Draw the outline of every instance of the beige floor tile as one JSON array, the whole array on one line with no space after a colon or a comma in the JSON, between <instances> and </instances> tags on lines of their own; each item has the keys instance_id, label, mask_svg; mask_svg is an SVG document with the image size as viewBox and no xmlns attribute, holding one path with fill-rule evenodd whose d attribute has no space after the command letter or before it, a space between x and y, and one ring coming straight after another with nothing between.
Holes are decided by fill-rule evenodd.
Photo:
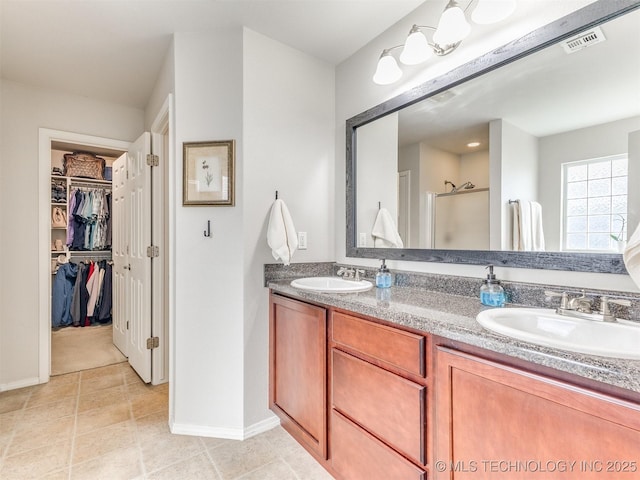
<instances>
[{"instance_id":1,"label":"beige floor tile","mask_svg":"<svg viewBox=\"0 0 640 480\"><path fill-rule=\"evenodd\" d=\"M206 437L199 437L201 441L206 449L212 449L217 448L224 445L237 442L237 440L224 439L220 438Z\"/></svg>"},{"instance_id":2,"label":"beige floor tile","mask_svg":"<svg viewBox=\"0 0 640 480\"><path fill-rule=\"evenodd\" d=\"M48 474L42 477L42 480L68 480L69 478L69 473L70 469L69 468L65 468L65 469L55 471Z\"/></svg>"},{"instance_id":3,"label":"beige floor tile","mask_svg":"<svg viewBox=\"0 0 640 480\"><path fill-rule=\"evenodd\" d=\"M140 395L162 392L168 396L168 383L157 385L145 384L141 382L127 384L127 390L130 397L134 397Z\"/></svg>"},{"instance_id":4,"label":"beige floor tile","mask_svg":"<svg viewBox=\"0 0 640 480\"><path fill-rule=\"evenodd\" d=\"M205 453L201 453L179 462L147 475L147 480L173 480L177 479L200 480L221 480L213 465Z\"/></svg>"},{"instance_id":5,"label":"beige floor tile","mask_svg":"<svg viewBox=\"0 0 640 480\"><path fill-rule=\"evenodd\" d=\"M30 427L33 425L37 425L45 421L64 417L75 414L76 410L77 397L68 397L61 401L57 401L26 409L20 423L20 428L25 427Z\"/></svg>"},{"instance_id":6,"label":"beige floor tile","mask_svg":"<svg viewBox=\"0 0 640 480\"><path fill-rule=\"evenodd\" d=\"M139 477L143 474L139 449L136 444L125 448L119 448L97 458L75 465L71 466L71 480L112 480L119 479L124 480L133 479ZM174 477L187 479L187 477Z\"/></svg>"},{"instance_id":7,"label":"beige floor tile","mask_svg":"<svg viewBox=\"0 0 640 480\"><path fill-rule=\"evenodd\" d=\"M6 457L0 471L0 478L15 480L26 479L31 480L42 477L50 473L55 472L67 468L69 460L70 441L66 443L51 444L44 447L37 448L15 455Z\"/></svg>"},{"instance_id":8,"label":"beige floor tile","mask_svg":"<svg viewBox=\"0 0 640 480\"><path fill-rule=\"evenodd\" d=\"M143 461L147 472L151 472L159 470L182 460L197 455L205 450L197 437L181 435L165 434L151 436L140 440L140 444L142 451Z\"/></svg>"},{"instance_id":9,"label":"beige floor tile","mask_svg":"<svg viewBox=\"0 0 640 480\"><path fill-rule=\"evenodd\" d=\"M298 443L285 429L280 426L274 428L259 435L264 440L265 440L281 455L292 449L298 452L301 447Z\"/></svg>"},{"instance_id":10,"label":"beige floor tile","mask_svg":"<svg viewBox=\"0 0 640 480\"><path fill-rule=\"evenodd\" d=\"M129 366L127 363L119 363L103 367L86 370L79 372L81 376L81 381L86 381L93 378L108 376L116 374L123 374L124 370L123 365Z\"/></svg>"},{"instance_id":11,"label":"beige floor tile","mask_svg":"<svg viewBox=\"0 0 640 480\"><path fill-rule=\"evenodd\" d=\"M117 386L100 390L83 395L80 395L78 402L78 412L81 413L90 410L102 408L123 402L127 402L128 398L124 385Z\"/></svg>"},{"instance_id":12,"label":"beige floor tile","mask_svg":"<svg viewBox=\"0 0 640 480\"><path fill-rule=\"evenodd\" d=\"M19 421L23 418L24 414L24 410L20 410L2 414L0 414L0 435L6 435L11 433L18 424Z\"/></svg>"},{"instance_id":13,"label":"beige floor tile","mask_svg":"<svg viewBox=\"0 0 640 480\"><path fill-rule=\"evenodd\" d=\"M283 455L284 460L296 474L300 480L330 480L334 478L306 451L300 447L303 451L301 452L293 453L293 451L287 455Z\"/></svg>"},{"instance_id":14,"label":"beige floor tile","mask_svg":"<svg viewBox=\"0 0 640 480\"><path fill-rule=\"evenodd\" d=\"M156 412L168 412L168 396L166 392L161 391L155 392L155 391L148 394L131 397L130 402L134 418L138 418Z\"/></svg>"},{"instance_id":15,"label":"beige floor tile","mask_svg":"<svg viewBox=\"0 0 640 480\"><path fill-rule=\"evenodd\" d=\"M287 464L283 460L278 459L238 478L238 480L298 480L298 478Z\"/></svg>"},{"instance_id":16,"label":"beige floor tile","mask_svg":"<svg viewBox=\"0 0 640 480\"><path fill-rule=\"evenodd\" d=\"M36 448L54 444L67 444L71 439L73 432L75 420L75 416L67 416L24 426L21 425L19 430L14 433L13 439L7 451L7 455L11 456L20 453Z\"/></svg>"},{"instance_id":17,"label":"beige floor tile","mask_svg":"<svg viewBox=\"0 0 640 480\"><path fill-rule=\"evenodd\" d=\"M112 451L123 448L131 447L136 445L135 426L131 420L92 431L86 434L77 436L75 440L74 450L72 464L73 465L104 455Z\"/></svg>"},{"instance_id":18,"label":"beige floor tile","mask_svg":"<svg viewBox=\"0 0 640 480\"><path fill-rule=\"evenodd\" d=\"M39 385L35 388L27 404L27 408L29 408L46 404L60 401L68 397L75 397L78 392L78 382L74 382L50 383Z\"/></svg>"},{"instance_id":19,"label":"beige floor tile","mask_svg":"<svg viewBox=\"0 0 640 480\"><path fill-rule=\"evenodd\" d=\"M9 391L0 393L0 414L3 414L23 409L26 404L28 400L31 395L31 392L14 393L14 391Z\"/></svg>"},{"instance_id":20,"label":"beige floor tile","mask_svg":"<svg viewBox=\"0 0 640 480\"><path fill-rule=\"evenodd\" d=\"M277 455L268 443L258 437L254 437L247 440L230 443L208 450L211 457L214 463L224 480L231 480L265 465L277 459Z\"/></svg>"},{"instance_id":21,"label":"beige floor tile","mask_svg":"<svg viewBox=\"0 0 640 480\"><path fill-rule=\"evenodd\" d=\"M81 378L80 385L80 394L84 395L105 389L117 386L124 385L124 376L120 371L102 376L96 376L85 380Z\"/></svg>"},{"instance_id":22,"label":"beige floor tile","mask_svg":"<svg viewBox=\"0 0 640 480\"><path fill-rule=\"evenodd\" d=\"M81 372L74 372L72 373L64 374L51 377L49 383L52 384L76 383L80 381Z\"/></svg>"},{"instance_id":23,"label":"beige floor tile","mask_svg":"<svg viewBox=\"0 0 640 480\"><path fill-rule=\"evenodd\" d=\"M127 364L128 368L124 369L125 382L127 385L132 384L141 383L139 384L144 384L133 368L132 368Z\"/></svg>"},{"instance_id":24,"label":"beige floor tile","mask_svg":"<svg viewBox=\"0 0 640 480\"><path fill-rule=\"evenodd\" d=\"M131 419L131 414L129 404L127 401L97 409L86 411L77 415L77 425L76 434L79 435L101 428L111 425L122 423Z\"/></svg>"},{"instance_id":25,"label":"beige floor tile","mask_svg":"<svg viewBox=\"0 0 640 480\"><path fill-rule=\"evenodd\" d=\"M135 422L137 426L138 435L139 439L144 440L157 435L163 435L170 434L168 423L168 417L166 412L158 412L148 415L135 419Z\"/></svg>"}]
</instances>

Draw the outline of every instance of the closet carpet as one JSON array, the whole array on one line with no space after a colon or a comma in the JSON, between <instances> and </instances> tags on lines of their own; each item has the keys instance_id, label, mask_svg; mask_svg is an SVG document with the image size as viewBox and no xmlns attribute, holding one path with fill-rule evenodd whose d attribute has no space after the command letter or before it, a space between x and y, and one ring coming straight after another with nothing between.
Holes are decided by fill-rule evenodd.
<instances>
[{"instance_id":1,"label":"closet carpet","mask_svg":"<svg viewBox=\"0 0 640 480\"><path fill-rule=\"evenodd\" d=\"M49 383L0 393L0 480L35 479L72 480L329 480L333 478L297 443L280 426L244 441L229 440L170 434L168 427L168 384L155 386L145 385L127 363L53 377Z\"/></svg>"},{"instance_id":2,"label":"closet carpet","mask_svg":"<svg viewBox=\"0 0 640 480\"><path fill-rule=\"evenodd\" d=\"M67 327L52 331L51 344L51 372L52 376L110 365L126 361L126 357L113 345L112 336L112 325L102 325L87 327Z\"/></svg>"}]
</instances>

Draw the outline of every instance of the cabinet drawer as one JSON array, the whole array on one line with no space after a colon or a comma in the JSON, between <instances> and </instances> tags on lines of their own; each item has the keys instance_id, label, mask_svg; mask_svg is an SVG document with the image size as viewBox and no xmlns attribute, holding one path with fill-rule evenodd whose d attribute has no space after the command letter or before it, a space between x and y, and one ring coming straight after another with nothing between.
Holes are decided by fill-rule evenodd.
<instances>
[{"instance_id":1,"label":"cabinet drawer","mask_svg":"<svg viewBox=\"0 0 640 480\"><path fill-rule=\"evenodd\" d=\"M395 452L375 438L355 425L333 409L331 419L331 462L334 469L343 478L351 480L426 480L426 473Z\"/></svg>"},{"instance_id":2,"label":"cabinet drawer","mask_svg":"<svg viewBox=\"0 0 640 480\"><path fill-rule=\"evenodd\" d=\"M334 312L332 318L333 323L332 340L336 343L373 357L410 373L425 377L426 373L425 350L426 337L375 323L345 314Z\"/></svg>"},{"instance_id":3,"label":"cabinet drawer","mask_svg":"<svg viewBox=\"0 0 640 480\"><path fill-rule=\"evenodd\" d=\"M426 414L426 387L417 384L336 349L332 349L332 399L334 408L394 448L420 463L425 464L426 451L425 446Z\"/></svg>"}]
</instances>

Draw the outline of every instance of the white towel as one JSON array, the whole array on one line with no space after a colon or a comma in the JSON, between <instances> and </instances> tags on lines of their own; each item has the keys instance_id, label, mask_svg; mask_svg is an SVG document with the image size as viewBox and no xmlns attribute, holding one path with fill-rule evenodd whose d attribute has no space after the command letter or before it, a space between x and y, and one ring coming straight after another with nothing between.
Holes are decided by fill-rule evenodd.
<instances>
[{"instance_id":1,"label":"white towel","mask_svg":"<svg viewBox=\"0 0 640 480\"><path fill-rule=\"evenodd\" d=\"M542 212L541 205L537 202L520 200L513 205L512 237L513 245L513 249L517 251L545 251L545 245L542 221Z\"/></svg>"},{"instance_id":2,"label":"white towel","mask_svg":"<svg viewBox=\"0 0 640 480\"><path fill-rule=\"evenodd\" d=\"M397 230L395 223L387 209L383 208L380 208L376 217L372 230L372 235L374 238L374 247L397 248L403 248L403 242Z\"/></svg>"},{"instance_id":3,"label":"white towel","mask_svg":"<svg viewBox=\"0 0 640 480\"><path fill-rule=\"evenodd\" d=\"M276 260L281 259L285 265L289 265L292 257L298 246L297 234L290 214L286 204L280 199L276 199L272 206L267 233L267 242L272 251L272 255Z\"/></svg>"},{"instance_id":4,"label":"white towel","mask_svg":"<svg viewBox=\"0 0 640 480\"><path fill-rule=\"evenodd\" d=\"M638 226L629 240L623 253L623 258L626 268L635 284L640 288L640 224Z\"/></svg>"}]
</instances>

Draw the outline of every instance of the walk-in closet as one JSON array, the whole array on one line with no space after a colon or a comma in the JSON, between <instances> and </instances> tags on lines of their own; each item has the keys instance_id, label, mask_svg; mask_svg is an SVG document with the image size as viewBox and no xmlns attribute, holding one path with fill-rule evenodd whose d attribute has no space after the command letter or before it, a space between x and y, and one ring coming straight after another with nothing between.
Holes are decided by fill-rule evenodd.
<instances>
[{"instance_id":1,"label":"walk-in closet","mask_svg":"<svg viewBox=\"0 0 640 480\"><path fill-rule=\"evenodd\" d=\"M125 356L113 344L112 316L113 306L113 268L112 245L114 218L112 187L112 164L125 152L85 145L51 142L51 376L127 361Z\"/></svg>"}]
</instances>

